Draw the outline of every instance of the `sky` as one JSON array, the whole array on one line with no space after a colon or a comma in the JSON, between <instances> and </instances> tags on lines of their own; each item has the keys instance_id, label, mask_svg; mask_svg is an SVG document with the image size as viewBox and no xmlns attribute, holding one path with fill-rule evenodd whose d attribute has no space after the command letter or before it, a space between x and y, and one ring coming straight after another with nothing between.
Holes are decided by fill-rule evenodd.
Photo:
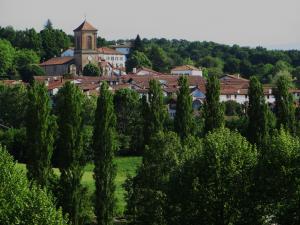
<instances>
[{"instance_id":1,"label":"sky","mask_svg":"<svg viewBox=\"0 0 300 225\"><path fill-rule=\"evenodd\" d=\"M54 27L62 29L69 34L73 33L73 29L80 25L85 18L98 29L98 35L108 40L127 39L135 38L138 33L143 38L153 38L184 39L192 41L212 41L225 44L238 44L244 46L260 46L279 49L300 49L300 0L105 0L0 0L0 26L6 26L10 25L17 29L34 28L39 31L44 25L48 17L52 22Z\"/></svg>"}]
</instances>

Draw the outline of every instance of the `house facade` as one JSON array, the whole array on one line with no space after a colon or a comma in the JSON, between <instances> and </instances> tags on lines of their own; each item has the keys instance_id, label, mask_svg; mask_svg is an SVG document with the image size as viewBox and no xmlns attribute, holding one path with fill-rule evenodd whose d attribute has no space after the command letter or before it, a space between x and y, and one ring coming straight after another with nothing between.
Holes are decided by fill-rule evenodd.
<instances>
[{"instance_id":1,"label":"house facade","mask_svg":"<svg viewBox=\"0 0 300 225\"><path fill-rule=\"evenodd\" d=\"M110 48L104 47L100 47L102 48L98 48L98 56L100 60L105 60L105 61L110 63L115 68L124 68L125 66L126 59L125 54L122 53Z\"/></svg>"}]
</instances>

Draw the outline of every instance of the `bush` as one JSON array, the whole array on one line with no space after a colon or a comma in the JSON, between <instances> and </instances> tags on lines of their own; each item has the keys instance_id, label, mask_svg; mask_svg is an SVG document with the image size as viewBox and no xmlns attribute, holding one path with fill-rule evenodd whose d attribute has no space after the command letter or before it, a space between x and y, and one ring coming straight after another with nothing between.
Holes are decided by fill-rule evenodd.
<instances>
[{"instance_id":1,"label":"bush","mask_svg":"<svg viewBox=\"0 0 300 225\"><path fill-rule=\"evenodd\" d=\"M243 112L243 106L240 104L232 100L228 101L226 101L225 104L225 115L228 116L238 116L242 114Z\"/></svg>"},{"instance_id":2,"label":"bush","mask_svg":"<svg viewBox=\"0 0 300 225\"><path fill-rule=\"evenodd\" d=\"M100 70L97 65L90 63L86 65L83 70L83 75L88 76L99 76L100 74Z\"/></svg>"}]
</instances>

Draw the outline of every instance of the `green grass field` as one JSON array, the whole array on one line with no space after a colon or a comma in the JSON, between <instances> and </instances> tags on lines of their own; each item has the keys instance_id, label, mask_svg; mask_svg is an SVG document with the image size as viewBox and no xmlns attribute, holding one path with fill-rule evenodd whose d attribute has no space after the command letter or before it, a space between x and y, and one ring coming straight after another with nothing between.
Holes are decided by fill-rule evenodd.
<instances>
[{"instance_id":1,"label":"green grass field","mask_svg":"<svg viewBox=\"0 0 300 225\"><path fill-rule=\"evenodd\" d=\"M115 182L116 182L116 191L115 195L117 200L117 204L116 213L119 216L123 215L125 206L124 195L125 194L124 190L122 186L124 183L128 175L134 176L136 172L137 167L141 164L141 157L116 157L115 161L117 168L117 174ZM82 184L87 187L88 187L89 193L90 194L94 193L95 187L93 176L93 170L94 166L93 164L89 164L85 167L85 171L82 180ZM26 168L24 164L23 164L18 164L18 167L22 168L25 172ZM59 174L59 170L58 169L54 169L55 174Z\"/></svg>"}]
</instances>

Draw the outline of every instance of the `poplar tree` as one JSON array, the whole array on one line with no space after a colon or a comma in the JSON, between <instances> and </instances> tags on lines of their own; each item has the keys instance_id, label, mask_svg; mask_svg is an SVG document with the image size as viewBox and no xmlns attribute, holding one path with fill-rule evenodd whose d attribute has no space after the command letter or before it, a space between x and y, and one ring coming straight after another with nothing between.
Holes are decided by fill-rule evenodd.
<instances>
[{"instance_id":1,"label":"poplar tree","mask_svg":"<svg viewBox=\"0 0 300 225\"><path fill-rule=\"evenodd\" d=\"M39 84L34 82L28 91L28 106L26 116L26 120L27 148L26 152L27 164L27 175L30 180L36 181L39 185L43 186L47 186L52 171L51 166L51 159L53 152L54 137L54 133L56 129L56 125L54 117L51 114L51 105L49 97L46 89L44 84Z\"/></svg>"},{"instance_id":2,"label":"poplar tree","mask_svg":"<svg viewBox=\"0 0 300 225\"><path fill-rule=\"evenodd\" d=\"M174 120L174 126L175 130L181 138L181 139L185 139L189 135L193 134L194 128L193 108L192 107L192 97L190 94L190 92L187 77L185 76L181 76L183 77L180 77L178 82L180 87L177 99L176 110L176 112Z\"/></svg>"},{"instance_id":3,"label":"poplar tree","mask_svg":"<svg viewBox=\"0 0 300 225\"><path fill-rule=\"evenodd\" d=\"M149 94L148 92L149 100L148 98L149 103L148 108L145 104L144 109L144 141L145 145L148 145L150 140L151 136L159 132L164 130L164 123L166 119L167 113L163 100L163 95L162 90L158 81L156 80L150 80L149 85Z\"/></svg>"},{"instance_id":4,"label":"poplar tree","mask_svg":"<svg viewBox=\"0 0 300 225\"><path fill-rule=\"evenodd\" d=\"M291 93L289 93L289 88L291 87L291 83L289 79L285 76L280 76L277 81L276 83L275 98L275 111L277 119L277 128L283 127L286 130L293 134L295 133L295 124L296 126L295 117L295 108L294 101L293 97Z\"/></svg>"},{"instance_id":5,"label":"poplar tree","mask_svg":"<svg viewBox=\"0 0 300 225\"><path fill-rule=\"evenodd\" d=\"M250 83L248 93L249 97L248 118L249 122L248 123L248 139L251 143L255 143L259 145L263 143L263 142L268 135L269 134L268 117L268 107L265 101L262 84L259 81L256 77L251 77L250 79Z\"/></svg>"},{"instance_id":6,"label":"poplar tree","mask_svg":"<svg viewBox=\"0 0 300 225\"><path fill-rule=\"evenodd\" d=\"M115 199L114 194L115 188L114 181L116 174L116 167L113 161L116 148L117 148L115 127L116 125L116 117L114 112L113 99L113 95L109 92L107 83L105 82L101 85L100 95L97 101L97 107L95 115L95 120L93 138L94 161L95 163L94 175L96 187L95 200L95 212L97 219L99 225L113 225L113 216L115 204Z\"/></svg>"},{"instance_id":7,"label":"poplar tree","mask_svg":"<svg viewBox=\"0 0 300 225\"><path fill-rule=\"evenodd\" d=\"M57 104L58 120L58 127L59 135L58 142L59 168L61 173L60 180L60 188L61 192L59 197L59 201L64 211L69 214L70 219L74 225L83 224L80 218L84 210L82 204L85 192L85 191L80 182L82 177L85 163L84 161L83 140L83 121L82 117L83 111L83 95L78 87L68 81L60 90L58 94Z\"/></svg>"},{"instance_id":8,"label":"poplar tree","mask_svg":"<svg viewBox=\"0 0 300 225\"><path fill-rule=\"evenodd\" d=\"M222 103L220 103L220 98L219 100L220 92L220 82L217 76L215 75L211 75L213 76L209 76L206 85L206 100L204 104L204 112L205 122L204 129L205 133L224 126L224 109Z\"/></svg>"}]
</instances>

